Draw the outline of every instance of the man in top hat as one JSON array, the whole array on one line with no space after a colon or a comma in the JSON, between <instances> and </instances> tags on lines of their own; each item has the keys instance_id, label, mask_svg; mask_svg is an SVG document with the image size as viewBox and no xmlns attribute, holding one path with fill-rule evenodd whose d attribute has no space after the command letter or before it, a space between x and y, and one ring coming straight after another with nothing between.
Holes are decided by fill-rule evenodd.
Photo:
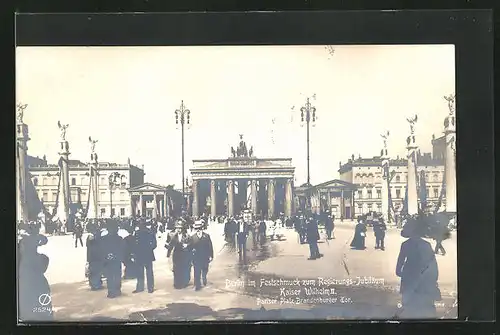
<instances>
[{"instance_id":1,"label":"man in top hat","mask_svg":"<svg viewBox=\"0 0 500 335\"><path fill-rule=\"evenodd\" d=\"M192 262L190 248L190 239L185 226L183 220L179 219L175 224L175 231L167 236L165 247L167 250L167 258L173 257L172 258L173 267L172 268L174 280L174 288L179 289L185 288L189 284L191 273L191 266Z\"/></svg>"},{"instance_id":2,"label":"man in top hat","mask_svg":"<svg viewBox=\"0 0 500 335\"><path fill-rule=\"evenodd\" d=\"M387 229L383 217L375 217L373 221L373 229L376 240L376 244L375 249L379 249L383 251L385 250L384 242L386 229Z\"/></svg>"},{"instance_id":3,"label":"man in top hat","mask_svg":"<svg viewBox=\"0 0 500 335\"><path fill-rule=\"evenodd\" d=\"M309 245L310 251L310 256L307 260L314 260L322 257L324 255L319 252L318 242L320 238L318 227L316 220L313 218L309 218L306 223L307 227L306 238Z\"/></svg>"},{"instance_id":4,"label":"man in top hat","mask_svg":"<svg viewBox=\"0 0 500 335\"><path fill-rule=\"evenodd\" d=\"M102 241L103 253L105 257L104 271L107 282L108 293L107 298L114 298L121 295L121 285L122 263L124 261L125 247L125 243L122 237L118 235L119 228L117 223L113 220L109 220L106 226L108 234L102 237Z\"/></svg>"},{"instance_id":5,"label":"man in top hat","mask_svg":"<svg viewBox=\"0 0 500 335\"><path fill-rule=\"evenodd\" d=\"M142 222L139 225L139 229L134 233L135 241L135 249L133 255L133 259L135 266L137 281L136 288L132 293L138 293L144 291L144 269L146 273L147 285L148 292L151 293L154 291L154 282L153 263L155 259L154 251L158 245L154 233L146 227L146 223Z\"/></svg>"},{"instance_id":6,"label":"man in top hat","mask_svg":"<svg viewBox=\"0 0 500 335\"><path fill-rule=\"evenodd\" d=\"M238 249L239 259L242 260L246 260L246 243L249 231L249 225L240 218L238 221L237 226L237 239Z\"/></svg>"},{"instance_id":7,"label":"man in top hat","mask_svg":"<svg viewBox=\"0 0 500 335\"><path fill-rule=\"evenodd\" d=\"M330 212L328 211L327 210L327 215L325 221L325 228L327 236L327 239L331 240L333 238L332 235L334 227L334 223L333 218Z\"/></svg>"},{"instance_id":8,"label":"man in top hat","mask_svg":"<svg viewBox=\"0 0 500 335\"><path fill-rule=\"evenodd\" d=\"M101 233L97 225L93 223L88 223L87 227L89 234L86 240L88 273L89 285L92 291L103 289L102 279L101 279L103 270L104 262L104 257L102 247L102 240Z\"/></svg>"},{"instance_id":9,"label":"man in top hat","mask_svg":"<svg viewBox=\"0 0 500 335\"><path fill-rule=\"evenodd\" d=\"M193 254L194 277L195 289L200 291L201 287L201 281L203 281L203 286L207 286L207 276L209 264L213 259L213 247L211 239L209 234L203 231L204 224L203 220L199 220L194 223L193 227L195 231L194 235L191 238L191 247Z\"/></svg>"}]
</instances>

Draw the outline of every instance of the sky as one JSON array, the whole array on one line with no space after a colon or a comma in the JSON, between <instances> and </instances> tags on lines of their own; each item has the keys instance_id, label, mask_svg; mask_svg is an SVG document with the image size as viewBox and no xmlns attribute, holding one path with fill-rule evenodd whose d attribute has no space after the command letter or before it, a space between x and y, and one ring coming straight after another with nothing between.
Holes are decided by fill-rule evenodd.
<instances>
[{"instance_id":1,"label":"sky","mask_svg":"<svg viewBox=\"0 0 500 335\"><path fill-rule=\"evenodd\" d=\"M317 119L310 131L311 184L338 178L339 162L345 163L351 156L373 157L380 154L383 144L380 134L389 129L388 151L390 156L405 155L406 138L409 134L408 117L417 114L416 137L422 152L431 152L431 135L442 136L443 121L448 113L447 102L442 97L455 92L455 58L453 45L344 46L219 46L159 47L16 47L16 102L28 105L24 113L24 122L29 125L30 138L28 154L41 157L45 155L50 163L57 163L60 133L57 123L69 124L66 137L70 145L71 159L86 161L90 154L89 136L99 141L95 147L101 161L125 164L129 158L133 165L144 166L147 182L163 185L181 185L181 131L176 125L174 112L179 109L182 100L191 113L191 124L185 131L185 169L187 177L193 159L224 159L230 157L230 146L237 146L241 133L248 147L253 146L255 156L262 158L291 158L296 170L296 184L306 183L306 127L300 123L300 108L304 106L308 97L316 110Z\"/></svg>"}]
</instances>

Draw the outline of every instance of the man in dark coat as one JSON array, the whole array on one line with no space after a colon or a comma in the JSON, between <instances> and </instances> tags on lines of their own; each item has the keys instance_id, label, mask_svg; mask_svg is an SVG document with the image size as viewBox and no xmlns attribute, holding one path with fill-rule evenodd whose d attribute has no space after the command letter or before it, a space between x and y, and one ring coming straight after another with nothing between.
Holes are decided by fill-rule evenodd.
<instances>
[{"instance_id":1,"label":"man in dark coat","mask_svg":"<svg viewBox=\"0 0 500 335\"><path fill-rule=\"evenodd\" d=\"M265 220L261 219L258 225L258 242L262 245L264 242L265 244L266 238L267 226Z\"/></svg>"},{"instance_id":2,"label":"man in dark coat","mask_svg":"<svg viewBox=\"0 0 500 335\"><path fill-rule=\"evenodd\" d=\"M385 239L386 229L387 229L383 217L379 217L381 218L375 218L373 221L373 229L376 241L376 244L375 249L379 249L383 251L385 250L384 239Z\"/></svg>"},{"instance_id":3,"label":"man in dark coat","mask_svg":"<svg viewBox=\"0 0 500 335\"><path fill-rule=\"evenodd\" d=\"M122 237L118 235L118 224L114 221L110 220L107 225L107 235L103 236L102 239L103 254L105 255L105 259L104 270L107 282L108 298L114 298L121 295L121 279L123 258L125 247L125 243Z\"/></svg>"},{"instance_id":4,"label":"man in dark coat","mask_svg":"<svg viewBox=\"0 0 500 335\"><path fill-rule=\"evenodd\" d=\"M307 221L306 225L306 239L310 249L310 256L307 260L314 260L322 257L323 256L319 251L318 242L320 238L318 227L318 225L315 219L311 218L310 217Z\"/></svg>"},{"instance_id":5,"label":"man in dark coat","mask_svg":"<svg viewBox=\"0 0 500 335\"><path fill-rule=\"evenodd\" d=\"M362 250L366 249L365 243L366 233L367 230L366 225L361 217L359 218L358 219L358 223L355 227L354 237L350 245L353 249Z\"/></svg>"},{"instance_id":6,"label":"man in dark coat","mask_svg":"<svg viewBox=\"0 0 500 335\"><path fill-rule=\"evenodd\" d=\"M174 288L179 289L185 288L189 284L191 273L191 269L192 259L189 245L190 239L182 220L178 220L175 225L175 231L168 235L166 240L165 247L167 250L167 257L172 257L173 268L172 266L174 281Z\"/></svg>"},{"instance_id":7,"label":"man in dark coat","mask_svg":"<svg viewBox=\"0 0 500 335\"><path fill-rule=\"evenodd\" d=\"M75 248L77 248L78 242L79 240L81 247L83 247L83 243L82 239L83 233L83 228L80 222L78 220L75 225L73 230L73 234L75 239Z\"/></svg>"},{"instance_id":8,"label":"man in dark coat","mask_svg":"<svg viewBox=\"0 0 500 335\"><path fill-rule=\"evenodd\" d=\"M249 232L249 225L246 223L241 219L240 219L237 226L237 237L238 249L239 259L242 260L246 260L246 250L247 252L246 243Z\"/></svg>"},{"instance_id":9,"label":"man in dark coat","mask_svg":"<svg viewBox=\"0 0 500 335\"><path fill-rule=\"evenodd\" d=\"M87 227L89 234L86 241L87 253L88 273L89 285L92 291L103 289L102 276L104 262L104 257L102 247L102 240L101 236L100 231L96 225L90 222Z\"/></svg>"},{"instance_id":10,"label":"man in dark coat","mask_svg":"<svg viewBox=\"0 0 500 335\"><path fill-rule=\"evenodd\" d=\"M327 236L327 239L331 240L332 238L332 236L334 225L332 217L333 216L329 213L327 213L327 215L325 219L325 228Z\"/></svg>"},{"instance_id":11,"label":"man in dark coat","mask_svg":"<svg viewBox=\"0 0 500 335\"><path fill-rule=\"evenodd\" d=\"M196 221L193 227L196 231L194 235L191 237L190 246L193 253L194 279L195 289L200 291L202 282L203 280L203 286L207 286L207 275L209 267L209 263L213 260L213 247L211 239L209 234L203 231L204 222L200 221Z\"/></svg>"},{"instance_id":12,"label":"man in dark coat","mask_svg":"<svg viewBox=\"0 0 500 335\"><path fill-rule=\"evenodd\" d=\"M124 279L132 279L137 278L137 267L134 261L135 247L136 240L134 234L134 225L128 224L127 231L129 235L124 238L125 245L124 262L123 262L125 267L124 272Z\"/></svg>"},{"instance_id":13,"label":"man in dark coat","mask_svg":"<svg viewBox=\"0 0 500 335\"><path fill-rule=\"evenodd\" d=\"M134 263L136 264L137 276L137 281L136 288L132 293L136 293L144 291L144 271L146 272L147 286L148 292L151 293L154 291L154 283L153 262L155 259L154 251L158 245L154 233L146 228L145 224L142 221L139 225L139 229L134 233L135 240Z\"/></svg>"},{"instance_id":14,"label":"man in dark coat","mask_svg":"<svg viewBox=\"0 0 500 335\"><path fill-rule=\"evenodd\" d=\"M297 231L299 238L300 245L306 243L306 227L305 220L303 215L302 215L298 217L295 222L295 230Z\"/></svg>"}]
</instances>

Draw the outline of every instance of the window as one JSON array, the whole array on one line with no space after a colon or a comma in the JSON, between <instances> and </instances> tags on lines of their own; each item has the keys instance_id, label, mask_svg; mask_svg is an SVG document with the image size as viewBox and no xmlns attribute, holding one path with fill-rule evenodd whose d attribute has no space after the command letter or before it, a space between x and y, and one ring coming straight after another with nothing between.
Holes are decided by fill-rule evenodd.
<instances>
[{"instance_id":1,"label":"window","mask_svg":"<svg viewBox=\"0 0 500 335\"><path fill-rule=\"evenodd\" d=\"M43 178L42 181L42 185L47 185L47 178Z\"/></svg>"},{"instance_id":2,"label":"window","mask_svg":"<svg viewBox=\"0 0 500 335\"><path fill-rule=\"evenodd\" d=\"M115 208L111 208L111 216L114 217L115 215Z\"/></svg>"},{"instance_id":3,"label":"window","mask_svg":"<svg viewBox=\"0 0 500 335\"><path fill-rule=\"evenodd\" d=\"M434 190L434 198L438 198L439 196L439 190L436 188L434 188L433 192Z\"/></svg>"},{"instance_id":4,"label":"window","mask_svg":"<svg viewBox=\"0 0 500 335\"><path fill-rule=\"evenodd\" d=\"M44 202L47 202L48 200L48 192L43 192L43 194L42 198Z\"/></svg>"},{"instance_id":5,"label":"window","mask_svg":"<svg viewBox=\"0 0 500 335\"><path fill-rule=\"evenodd\" d=\"M359 199L363 198L363 195L361 190L359 190L358 193L358 197Z\"/></svg>"},{"instance_id":6,"label":"window","mask_svg":"<svg viewBox=\"0 0 500 335\"><path fill-rule=\"evenodd\" d=\"M372 191L370 190L367 191L368 195L368 199L372 199Z\"/></svg>"},{"instance_id":7,"label":"window","mask_svg":"<svg viewBox=\"0 0 500 335\"><path fill-rule=\"evenodd\" d=\"M120 208L120 216L123 216L121 217L125 216L125 208Z\"/></svg>"},{"instance_id":8,"label":"window","mask_svg":"<svg viewBox=\"0 0 500 335\"><path fill-rule=\"evenodd\" d=\"M101 185L105 185L106 184L106 180L105 177L101 177L100 182Z\"/></svg>"},{"instance_id":9,"label":"window","mask_svg":"<svg viewBox=\"0 0 500 335\"><path fill-rule=\"evenodd\" d=\"M57 199L57 192L52 192L52 201L56 201Z\"/></svg>"},{"instance_id":10,"label":"window","mask_svg":"<svg viewBox=\"0 0 500 335\"><path fill-rule=\"evenodd\" d=\"M83 176L81 179L81 185L85 185L85 179Z\"/></svg>"},{"instance_id":11,"label":"window","mask_svg":"<svg viewBox=\"0 0 500 335\"><path fill-rule=\"evenodd\" d=\"M377 190L377 198L379 198L380 200L381 196L381 190Z\"/></svg>"},{"instance_id":12,"label":"window","mask_svg":"<svg viewBox=\"0 0 500 335\"><path fill-rule=\"evenodd\" d=\"M401 198L401 190L400 189L396 189L396 198L399 198L397 199Z\"/></svg>"},{"instance_id":13,"label":"window","mask_svg":"<svg viewBox=\"0 0 500 335\"><path fill-rule=\"evenodd\" d=\"M381 204L377 204L378 213L379 211L380 213L382 209L382 205Z\"/></svg>"},{"instance_id":14,"label":"window","mask_svg":"<svg viewBox=\"0 0 500 335\"><path fill-rule=\"evenodd\" d=\"M430 189L428 188L426 188L426 197L430 197Z\"/></svg>"},{"instance_id":15,"label":"window","mask_svg":"<svg viewBox=\"0 0 500 335\"><path fill-rule=\"evenodd\" d=\"M72 186L76 185L76 178L72 178L71 180L71 184Z\"/></svg>"},{"instance_id":16,"label":"window","mask_svg":"<svg viewBox=\"0 0 500 335\"><path fill-rule=\"evenodd\" d=\"M86 192L81 192L81 196L82 202L86 202L87 198L86 197Z\"/></svg>"},{"instance_id":17,"label":"window","mask_svg":"<svg viewBox=\"0 0 500 335\"><path fill-rule=\"evenodd\" d=\"M34 186L38 186L38 179L35 177L33 180L33 182Z\"/></svg>"},{"instance_id":18,"label":"window","mask_svg":"<svg viewBox=\"0 0 500 335\"><path fill-rule=\"evenodd\" d=\"M433 176L433 181L436 182L438 181L438 176L439 175L435 174Z\"/></svg>"},{"instance_id":19,"label":"window","mask_svg":"<svg viewBox=\"0 0 500 335\"><path fill-rule=\"evenodd\" d=\"M125 200L127 199L126 194L125 192L120 192L120 199Z\"/></svg>"},{"instance_id":20,"label":"window","mask_svg":"<svg viewBox=\"0 0 500 335\"><path fill-rule=\"evenodd\" d=\"M53 177L52 180L52 185L57 185L58 184L57 181L56 177Z\"/></svg>"},{"instance_id":21,"label":"window","mask_svg":"<svg viewBox=\"0 0 500 335\"><path fill-rule=\"evenodd\" d=\"M101 216L104 216L106 212L105 208L101 208L100 210Z\"/></svg>"},{"instance_id":22,"label":"window","mask_svg":"<svg viewBox=\"0 0 500 335\"><path fill-rule=\"evenodd\" d=\"M398 182L399 183L401 178L400 177L398 174L395 178L396 178L396 182Z\"/></svg>"}]
</instances>

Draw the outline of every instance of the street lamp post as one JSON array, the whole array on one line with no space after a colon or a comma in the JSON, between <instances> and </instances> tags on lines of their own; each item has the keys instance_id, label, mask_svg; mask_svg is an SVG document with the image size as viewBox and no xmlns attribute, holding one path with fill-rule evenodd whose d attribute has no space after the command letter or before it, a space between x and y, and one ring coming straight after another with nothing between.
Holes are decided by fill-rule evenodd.
<instances>
[{"instance_id":1,"label":"street lamp post","mask_svg":"<svg viewBox=\"0 0 500 335\"><path fill-rule=\"evenodd\" d=\"M182 194L184 200L185 194L185 187L184 180L185 182L184 171L184 124L189 125L190 123L190 110L185 108L185 106L182 99L180 109L175 110L175 120L177 125L181 124L181 141L182 159L181 157L182 163L182 183L181 181L182 189ZM184 202L183 204L183 208L185 206Z\"/></svg>"},{"instance_id":2,"label":"street lamp post","mask_svg":"<svg viewBox=\"0 0 500 335\"><path fill-rule=\"evenodd\" d=\"M301 122L305 122L307 130L306 131L307 135L306 139L307 143L307 185L310 186L310 130L310 123L314 123L316 120L316 108L311 105L309 97L307 98L306 105L301 108Z\"/></svg>"},{"instance_id":3,"label":"street lamp post","mask_svg":"<svg viewBox=\"0 0 500 335\"><path fill-rule=\"evenodd\" d=\"M113 198L113 190L119 187L124 187L125 183L121 181L124 176L118 172L114 172L110 174L108 181L109 181L110 199L110 218L114 217L113 212L113 202L112 204Z\"/></svg>"}]
</instances>

